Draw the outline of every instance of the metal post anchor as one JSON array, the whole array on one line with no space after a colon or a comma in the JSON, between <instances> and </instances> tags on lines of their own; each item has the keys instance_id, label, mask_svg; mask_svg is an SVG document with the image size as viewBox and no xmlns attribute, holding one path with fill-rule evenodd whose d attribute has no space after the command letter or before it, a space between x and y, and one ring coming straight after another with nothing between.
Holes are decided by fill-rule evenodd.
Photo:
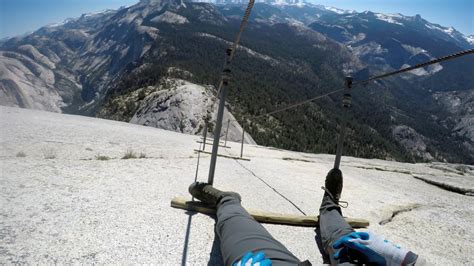
<instances>
[{"instance_id":1,"label":"metal post anchor","mask_svg":"<svg viewBox=\"0 0 474 266\"><path fill-rule=\"evenodd\" d=\"M245 130L243 126L242 127L242 132L241 145L241 149L240 158L244 157L243 156L244 139L245 135Z\"/></svg>"},{"instance_id":2,"label":"metal post anchor","mask_svg":"<svg viewBox=\"0 0 474 266\"><path fill-rule=\"evenodd\" d=\"M228 119L228 123L225 137L225 141L224 146L227 147L228 132L229 130L230 123L230 119Z\"/></svg>"},{"instance_id":3,"label":"metal post anchor","mask_svg":"<svg viewBox=\"0 0 474 266\"><path fill-rule=\"evenodd\" d=\"M206 146L207 138L208 123L208 119L205 120L205 121L203 133L203 148L202 150L204 151Z\"/></svg>"},{"instance_id":4,"label":"metal post anchor","mask_svg":"<svg viewBox=\"0 0 474 266\"><path fill-rule=\"evenodd\" d=\"M343 150L343 146L344 142L346 126L347 122L347 112L351 105L351 98L352 100L351 91L352 87L353 79L352 77L346 77L345 80L345 84L344 95L342 101L342 108L343 106L342 115L341 128L337 144L336 159L335 157L334 169L339 169L340 164Z\"/></svg>"},{"instance_id":5,"label":"metal post anchor","mask_svg":"<svg viewBox=\"0 0 474 266\"><path fill-rule=\"evenodd\" d=\"M229 80L231 75L231 71L229 67L229 63L230 57L232 53L232 47L227 50L227 57L222 76L222 86L220 91L219 100L219 104L215 127L214 132L214 137L211 158L209 173L208 182L211 186L213 184L216 164L218 150L219 144L222 125L223 116L225 105L225 101L227 94L227 88Z\"/></svg>"}]
</instances>

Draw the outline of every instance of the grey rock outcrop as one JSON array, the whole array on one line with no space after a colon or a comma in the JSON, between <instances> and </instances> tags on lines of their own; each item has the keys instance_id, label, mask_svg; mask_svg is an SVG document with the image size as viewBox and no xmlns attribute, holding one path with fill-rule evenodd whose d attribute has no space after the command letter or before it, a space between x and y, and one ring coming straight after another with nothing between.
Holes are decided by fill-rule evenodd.
<instances>
[{"instance_id":1,"label":"grey rock outcrop","mask_svg":"<svg viewBox=\"0 0 474 266\"><path fill-rule=\"evenodd\" d=\"M466 141L462 144L474 154L474 89L463 91L440 92L433 95L434 100L445 109L448 114L441 122L444 126L452 128L452 133L466 139Z\"/></svg>"},{"instance_id":2,"label":"grey rock outcrop","mask_svg":"<svg viewBox=\"0 0 474 266\"><path fill-rule=\"evenodd\" d=\"M206 118L209 110L213 109L215 113L211 114L212 119L210 123L215 123L216 112L217 108L215 98L212 92L212 87L198 85L184 80L167 78L162 85L145 97L130 121L131 123L154 127L189 134L202 134ZM242 128L226 107L223 121L222 136L226 135L227 125L229 129L228 140L233 141L241 141L242 132ZM250 135L245 134L244 143L256 144ZM210 108L214 104L214 108Z\"/></svg>"},{"instance_id":3,"label":"grey rock outcrop","mask_svg":"<svg viewBox=\"0 0 474 266\"><path fill-rule=\"evenodd\" d=\"M428 152L426 150L427 147L423 139L423 137L412 128L405 125L400 125L392 128L392 133L397 142L398 142L408 151L417 156L429 161L433 160L433 156Z\"/></svg>"}]
</instances>

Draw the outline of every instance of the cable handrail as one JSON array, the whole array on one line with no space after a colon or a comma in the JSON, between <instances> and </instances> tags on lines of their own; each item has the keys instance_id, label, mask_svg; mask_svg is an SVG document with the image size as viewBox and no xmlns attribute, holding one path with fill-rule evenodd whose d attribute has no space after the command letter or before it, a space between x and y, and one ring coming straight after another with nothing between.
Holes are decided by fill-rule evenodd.
<instances>
[{"instance_id":1,"label":"cable handrail","mask_svg":"<svg viewBox=\"0 0 474 266\"><path fill-rule=\"evenodd\" d=\"M400 69L399 70L383 74L372 77L365 80L359 81L354 82L353 85L356 85L365 84L371 81L373 81L391 76L402 73L430 65L445 61L460 57L466 55L470 54L474 54L474 49L469 49L457 53L438 58L435 59L427 62L422 63L412 66Z\"/></svg>"},{"instance_id":2,"label":"cable handrail","mask_svg":"<svg viewBox=\"0 0 474 266\"><path fill-rule=\"evenodd\" d=\"M255 0L249 0L249 2L244 14L244 15L239 28L239 32L238 32L235 40L230 50L230 54L227 60L226 65L228 68L230 65L231 61L232 61L238 46L244 29L248 22L248 20L255 2ZM218 87L215 100L211 106L211 110L213 107L218 98L223 85L224 80L225 79L221 78Z\"/></svg>"},{"instance_id":3,"label":"cable handrail","mask_svg":"<svg viewBox=\"0 0 474 266\"><path fill-rule=\"evenodd\" d=\"M253 118L257 119L266 116L274 114L298 107L307 103L314 101L318 99L323 98L336 93L343 91L345 89L339 89L327 93L310 98L290 105L270 112L259 115Z\"/></svg>"},{"instance_id":4,"label":"cable handrail","mask_svg":"<svg viewBox=\"0 0 474 266\"><path fill-rule=\"evenodd\" d=\"M371 77L365 80L357 81L353 82L352 85L357 85L366 84L373 81L391 76L402 73L430 65L449 60L470 54L474 54L474 49L469 49L460 52L442 57L426 62L418 64L414 66L403 68L396 71L391 72ZM295 108L318 99L343 91L345 89L339 89L324 94L307 99L273 111L256 116L253 118L256 119L261 118L270 115L282 112L291 109Z\"/></svg>"},{"instance_id":5,"label":"cable handrail","mask_svg":"<svg viewBox=\"0 0 474 266\"><path fill-rule=\"evenodd\" d=\"M209 168L208 183L212 185L213 183L218 152L219 142L223 116L225 107L225 100L227 92L227 86L229 81L231 77L231 63L233 59L239 43L242 34L244 29L248 22L249 17L252 9L254 5L255 0L249 0L245 13L241 22L239 30L237 34L236 38L231 47L226 50L226 59L223 68L220 81L218 87L217 94L215 98L211 99L211 104L209 107L207 116L205 119L206 126L212 116L215 104L219 99L219 105L217 113L216 121L216 125L214 131L214 139L213 143L210 163Z\"/></svg>"}]
</instances>

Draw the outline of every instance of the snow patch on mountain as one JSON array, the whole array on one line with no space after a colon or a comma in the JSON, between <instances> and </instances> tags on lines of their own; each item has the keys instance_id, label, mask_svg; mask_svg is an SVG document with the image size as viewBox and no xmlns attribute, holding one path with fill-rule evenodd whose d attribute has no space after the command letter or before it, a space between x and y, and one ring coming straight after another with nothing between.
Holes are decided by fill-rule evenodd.
<instances>
[{"instance_id":1,"label":"snow patch on mountain","mask_svg":"<svg viewBox=\"0 0 474 266\"><path fill-rule=\"evenodd\" d=\"M89 18L99 16L106 14L115 13L117 12L117 10L109 9L105 9L105 10L94 12L90 12L86 13L81 16L83 18ZM125 8L127 7L122 7L122 9Z\"/></svg>"},{"instance_id":2,"label":"snow patch on mountain","mask_svg":"<svg viewBox=\"0 0 474 266\"><path fill-rule=\"evenodd\" d=\"M438 72L442 70L443 68L441 64L437 63L423 68L419 68L411 71L409 72L417 76L426 76L431 75ZM434 59L426 50L420 47L416 47L405 44L401 44L401 45L405 50L411 54L411 58L414 58L413 57L421 54L427 57L427 58ZM406 68L412 66L408 64L403 64L402 68Z\"/></svg>"},{"instance_id":3,"label":"snow patch on mountain","mask_svg":"<svg viewBox=\"0 0 474 266\"><path fill-rule=\"evenodd\" d=\"M429 73L429 74L433 74L438 72L442 70L443 68L441 64L437 63L435 64L434 64L430 66L426 67L428 69Z\"/></svg>"},{"instance_id":4,"label":"snow patch on mountain","mask_svg":"<svg viewBox=\"0 0 474 266\"><path fill-rule=\"evenodd\" d=\"M466 41L470 44L474 46L474 35L468 35L470 36L466 36L464 37Z\"/></svg>"},{"instance_id":5,"label":"snow patch on mountain","mask_svg":"<svg viewBox=\"0 0 474 266\"><path fill-rule=\"evenodd\" d=\"M334 13L341 14L347 14L356 13L356 11L352 10L346 10L338 8L326 6L323 6L323 8L329 11L336 12Z\"/></svg>"},{"instance_id":6,"label":"snow patch on mountain","mask_svg":"<svg viewBox=\"0 0 474 266\"><path fill-rule=\"evenodd\" d=\"M412 57L413 55L417 55L421 53L429 55L428 54L428 52L424 49L419 47L415 47L405 44L401 44L404 49L410 53L411 53Z\"/></svg>"},{"instance_id":7,"label":"snow patch on mountain","mask_svg":"<svg viewBox=\"0 0 474 266\"><path fill-rule=\"evenodd\" d=\"M442 70L444 68L438 63L436 64L435 64L422 68L415 69L408 72L417 76L428 76L436 73ZM401 67L403 68L407 68L411 66L412 65L406 64L405 64Z\"/></svg>"},{"instance_id":8,"label":"snow patch on mountain","mask_svg":"<svg viewBox=\"0 0 474 266\"><path fill-rule=\"evenodd\" d=\"M401 18L401 15L397 14L393 14L387 15L388 14L375 13L376 18L379 20L384 21L390 23L399 25L403 26L405 25L401 23L396 20L396 18Z\"/></svg>"},{"instance_id":9,"label":"snow patch on mountain","mask_svg":"<svg viewBox=\"0 0 474 266\"><path fill-rule=\"evenodd\" d=\"M69 21L65 20L61 22L51 23L46 25L43 27L51 28L55 28L60 27L64 25Z\"/></svg>"},{"instance_id":10,"label":"snow patch on mountain","mask_svg":"<svg viewBox=\"0 0 474 266\"><path fill-rule=\"evenodd\" d=\"M445 34L457 42L461 42L465 41L469 43L470 44L472 44L469 40L468 36L466 36L451 26L449 27L444 27L440 25L427 22L425 25L428 29L434 30Z\"/></svg>"},{"instance_id":11,"label":"snow patch on mountain","mask_svg":"<svg viewBox=\"0 0 474 266\"><path fill-rule=\"evenodd\" d=\"M428 23L425 24L426 27L432 30L440 31L446 33L450 32L449 31L448 28L444 27L441 26L437 24L433 24L428 22Z\"/></svg>"},{"instance_id":12,"label":"snow patch on mountain","mask_svg":"<svg viewBox=\"0 0 474 266\"><path fill-rule=\"evenodd\" d=\"M449 27L447 28L443 28L443 31L448 34L452 36L455 30L453 27Z\"/></svg>"},{"instance_id":13,"label":"snow patch on mountain","mask_svg":"<svg viewBox=\"0 0 474 266\"><path fill-rule=\"evenodd\" d=\"M288 3L284 0L273 0L275 1L271 3L274 5L287 5Z\"/></svg>"}]
</instances>

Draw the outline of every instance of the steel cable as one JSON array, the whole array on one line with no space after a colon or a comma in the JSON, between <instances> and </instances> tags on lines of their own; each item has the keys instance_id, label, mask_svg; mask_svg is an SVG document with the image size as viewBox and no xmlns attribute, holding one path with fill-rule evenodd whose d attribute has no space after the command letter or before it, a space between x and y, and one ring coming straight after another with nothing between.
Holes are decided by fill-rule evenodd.
<instances>
[{"instance_id":1,"label":"steel cable","mask_svg":"<svg viewBox=\"0 0 474 266\"><path fill-rule=\"evenodd\" d=\"M315 97L299 102L293 104L280 109L275 110L264 114L259 115L253 118L257 119L266 116L274 114L285 111L289 109L295 108L297 107L313 101L330 95L343 91L345 89L337 89L339 90L332 91Z\"/></svg>"},{"instance_id":2,"label":"steel cable","mask_svg":"<svg viewBox=\"0 0 474 266\"><path fill-rule=\"evenodd\" d=\"M230 55L229 53L224 65L223 72L225 72L226 68L230 68L230 64L234 56L242 35L244 29L247 24L253 7L256 0L249 0L249 2L243 17L235 40L230 49ZM216 103L219 98L222 88L224 84L224 77L222 75L218 86L217 93L215 98L211 99L211 103L209 107L207 116L205 119L205 123L207 124L211 117ZM199 157L196 168L196 178L198 174L199 164Z\"/></svg>"},{"instance_id":3,"label":"steel cable","mask_svg":"<svg viewBox=\"0 0 474 266\"><path fill-rule=\"evenodd\" d=\"M232 60L234 56L242 34L244 29L248 22L249 17L251 13L251 11L254 5L255 0L250 0L246 9L242 20L239 29L239 31L233 44L227 61L224 67L229 67ZM211 106L211 113L215 103L219 97L219 95L223 85L223 78L221 78L216 95L216 97Z\"/></svg>"},{"instance_id":4,"label":"steel cable","mask_svg":"<svg viewBox=\"0 0 474 266\"><path fill-rule=\"evenodd\" d=\"M356 85L365 84L371 81L391 76L423 67L441 62L449 60L470 54L474 54L474 49L470 49L463 51L443 57L437 58L433 60L395 71L376 76L370 78L366 80L352 82L352 86ZM285 111L291 109L295 108L302 105L313 101L330 95L336 93L341 92L345 89L340 89L334 91L323 94L300 102L298 102L280 109L275 110L264 114L259 115L253 118L255 119Z\"/></svg>"},{"instance_id":5,"label":"steel cable","mask_svg":"<svg viewBox=\"0 0 474 266\"><path fill-rule=\"evenodd\" d=\"M249 17L251 13L251 11L254 5L255 0L249 0L248 6L247 7L245 11L245 13L240 26L239 31L234 42L229 60L230 61L232 61L233 58L238 45L240 41L241 36L245 27L248 22Z\"/></svg>"},{"instance_id":6,"label":"steel cable","mask_svg":"<svg viewBox=\"0 0 474 266\"><path fill-rule=\"evenodd\" d=\"M460 57L465 55L472 54L474 53L474 49L469 49L457 53L442 57L434 59L434 60L426 62L409 67L398 70L369 78L367 80L357 81L352 84L355 85L365 84L371 81L384 78L409 71L420 68L430 65L449 60Z\"/></svg>"}]
</instances>

